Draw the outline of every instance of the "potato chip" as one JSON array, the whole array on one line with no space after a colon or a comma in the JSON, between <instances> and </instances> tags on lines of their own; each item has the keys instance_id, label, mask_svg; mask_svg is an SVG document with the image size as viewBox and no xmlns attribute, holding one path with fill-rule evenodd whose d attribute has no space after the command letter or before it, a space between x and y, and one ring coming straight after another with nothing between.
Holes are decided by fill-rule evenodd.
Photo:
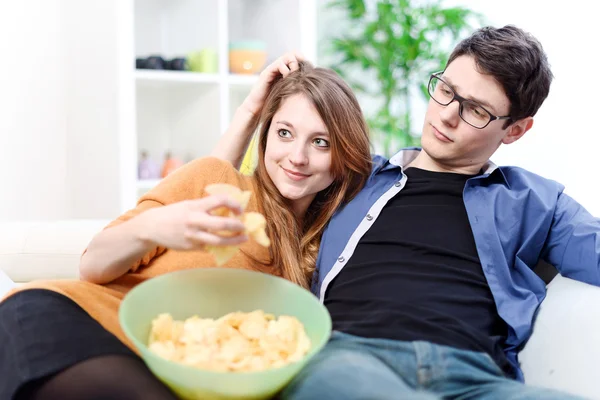
<instances>
[{"instance_id":1,"label":"potato chip","mask_svg":"<svg viewBox=\"0 0 600 400\"><path fill-rule=\"evenodd\" d=\"M236 254L239 249L237 246L225 246L205 245L205 250L209 252L214 256L217 266L221 266L223 265Z\"/></svg>"},{"instance_id":2,"label":"potato chip","mask_svg":"<svg viewBox=\"0 0 600 400\"><path fill-rule=\"evenodd\" d=\"M174 342L170 341L157 341L150 344L149 349L156 354L161 357L170 360L176 360L177 358L176 353L177 349Z\"/></svg>"},{"instance_id":3,"label":"potato chip","mask_svg":"<svg viewBox=\"0 0 600 400\"><path fill-rule=\"evenodd\" d=\"M251 191L243 191L237 187L229 184L220 183L216 184L212 184L205 187L205 190L208 195L224 195L232 198L240 203L242 210L245 210L251 197L252 193Z\"/></svg>"},{"instance_id":4,"label":"potato chip","mask_svg":"<svg viewBox=\"0 0 600 400\"><path fill-rule=\"evenodd\" d=\"M174 321L171 315L162 313L152 323L152 331L154 336L151 339L154 341L160 341L162 342L178 340L183 330L183 323L179 321L178 322Z\"/></svg>"},{"instance_id":5,"label":"potato chip","mask_svg":"<svg viewBox=\"0 0 600 400\"><path fill-rule=\"evenodd\" d=\"M270 246L270 240L266 234L266 221L265 217L261 214L256 212L243 213L242 220L246 228L246 231L250 237L252 237L256 242L265 247Z\"/></svg>"},{"instance_id":6,"label":"potato chip","mask_svg":"<svg viewBox=\"0 0 600 400\"><path fill-rule=\"evenodd\" d=\"M259 371L285 365L299 360L307 354L310 349L311 344L302 324L296 317L282 316L278 318L261 310L256 310L250 313L238 312L230 313L218 319L191 317L183 321L176 321L168 314L161 314L152 321L152 327L149 337L148 346L150 350L162 358L197 368L216 371Z\"/></svg>"},{"instance_id":7,"label":"potato chip","mask_svg":"<svg viewBox=\"0 0 600 400\"><path fill-rule=\"evenodd\" d=\"M266 220L264 216L257 212L245 212L247 206L252 195L252 191L243 191L239 188L229 184L219 183L209 185L204 189L208 195L225 195L230 197L239 202L243 211L242 215L236 215L229 209L225 207L220 207L211 211L210 213L217 216L239 218L245 226L245 232L251 238L264 247L269 247L271 242L266 233ZM217 266L222 266L236 254L239 249L239 246L222 246L206 245L204 249L214 255ZM223 231L213 232L219 236L229 237L236 236L236 232Z\"/></svg>"}]
</instances>

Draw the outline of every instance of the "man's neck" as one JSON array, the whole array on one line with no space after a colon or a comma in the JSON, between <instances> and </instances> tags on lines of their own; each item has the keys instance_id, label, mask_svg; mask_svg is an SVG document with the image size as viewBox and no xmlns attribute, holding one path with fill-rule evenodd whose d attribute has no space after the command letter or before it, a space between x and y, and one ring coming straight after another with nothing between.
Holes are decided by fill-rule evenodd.
<instances>
[{"instance_id":1,"label":"man's neck","mask_svg":"<svg viewBox=\"0 0 600 400\"><path fill-rule=\"evenodd\" d=\"M477 164L462 166L445 165L434 160L422 149L418 156L405 168L413 167L434 172L449 172L468 175L477 175L481 170L484 164Z\"/></svg>"}]
</instances>

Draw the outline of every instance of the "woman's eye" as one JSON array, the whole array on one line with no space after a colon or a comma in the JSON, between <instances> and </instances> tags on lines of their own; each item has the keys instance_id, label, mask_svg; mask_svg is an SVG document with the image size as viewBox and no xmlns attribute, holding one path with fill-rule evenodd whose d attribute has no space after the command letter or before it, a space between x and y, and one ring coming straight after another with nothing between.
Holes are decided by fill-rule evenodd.
<instances>
[{"instance_id":1,"label":"woman's eye","mask_svg":"<svg viewBox=\"0 0 600 400\"><path fill-rule=\"evenodd\" d=\"M313 143L319 147L329 147L330 145L328 141L324 139L318 138L316 139L314 139Z\"/></svg>"},{"instance_id":2,"label":"woman's eye","mask_svg":"<svg viewBox=\"0 0 600 400\"><path fill-rule=\"evenodd\" d=\"M291 132L285 129L279 129L278 131L278 135L283 138L291 138Z\"/></svg>"}]
</instances>

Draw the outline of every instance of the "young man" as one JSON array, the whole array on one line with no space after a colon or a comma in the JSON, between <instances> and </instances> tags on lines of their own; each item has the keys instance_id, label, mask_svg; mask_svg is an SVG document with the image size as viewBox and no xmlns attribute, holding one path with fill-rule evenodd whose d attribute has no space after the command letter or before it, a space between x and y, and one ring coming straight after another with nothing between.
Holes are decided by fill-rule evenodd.
<instances>
[{"instance_id":1,"label":"young man","mask_svg":"<svg viewBox=\"0 0 600 400\"><path fill-rule=\"evenodd\" d=\"M535 314L545 295L545 284L532 270L541 258L556 267L563 276L600 286L600 222L564 193L563 186L519 168L495 166L489 159L500 145L516 142L532 127L533 117L549 93L552 76L544 50L536 39L516 27L482 28L456 46L443 72L433 74L429 81L430 100L422 132L422 149L403 149L389 160L376 156L371 178L357 197L333 217L322 239L313 288L332 316L334 333L329 343L281 394L288 399L565 399L573 396L524 385L516 354L531 334Z\"/></svg>"}]
</instances>

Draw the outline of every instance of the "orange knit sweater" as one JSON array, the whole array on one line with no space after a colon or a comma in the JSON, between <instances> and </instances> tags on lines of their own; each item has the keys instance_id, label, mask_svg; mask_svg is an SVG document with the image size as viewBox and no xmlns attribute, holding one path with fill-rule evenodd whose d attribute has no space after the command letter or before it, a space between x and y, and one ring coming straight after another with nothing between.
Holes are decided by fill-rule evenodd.
<instances>
[{"instance_id":1,"label":"orange knit sweater","mask_svg":"<svg viewBox=\"0 0 600 400\"><path fill-rule=\"evenodd\" d=\"M11 292L7 297L17 292L34 288L48 289L63 294L77 303L106 328L131 348L135 350L122 331L118 321L118 310L122 299L134 286L146 280L169 272L194 268L216 267L212 254L202 251L178 251L157 247L136 262L126 274L110 283L102 285L76 280L33 281ZM230 163L214 158L202 158L189 163L167 176L153 189L140 198L136 207L109 224L106 229L124 222L151 208L186 200L204 197L204 188L210 183L227 183L237 186L243 190L250 190L254 192L253 178L242 175ZM278 274L274 269L265 266L269 261L270 257L267 249L250 240L239 247L243 249L227 262L223 267L249 269ZM250 211L260 211L254 194L245 210ZM252 254L253 259L245 254Z\"/></svg>"}]
</instances>

